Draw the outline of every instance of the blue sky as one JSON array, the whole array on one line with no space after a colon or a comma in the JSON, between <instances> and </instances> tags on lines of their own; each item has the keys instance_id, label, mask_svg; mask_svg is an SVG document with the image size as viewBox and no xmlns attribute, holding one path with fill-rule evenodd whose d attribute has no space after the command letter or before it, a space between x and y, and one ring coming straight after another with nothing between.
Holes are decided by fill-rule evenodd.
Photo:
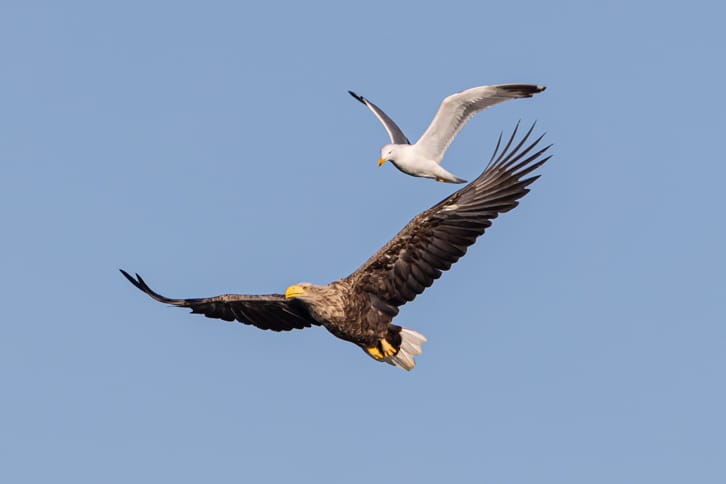
<instances>
[{"instance_id":1,"label":"blue sky","mask_svg":"<svg viewBox=\"0 0 726 484\"><path fill-rule=\"evenodd\" d=\"M722 482L726 476L726 273L722 139L725 127L723 7L711 2L446 2L433 7L372 1L354 5L319 2L246 5L241 2L4 2L0 8L0 197L3 312L0 339L0 479L4 482L328 482L641 483ZM405 176L389 165L375 167L386 134L372 115L345 92L354 89L384 108L414 140L424 131L443 96L471 86L507 82L533 82L549 88L536 98L505 103L480 114L466 126L447 153L445 167L472 180L488 160L499 133L536 119L555 155L520 206L501 217L458 264L421 297L403 308L396 322L425 333L430 340L412 373L379 364L320 328L283 334L207 319L153 302L124 281L117 268L141 273L154 288L171 297L280 292L301 279L322 284L349 274L419 212L453 192L453 186Z\"/></svg>"}]
</instances>

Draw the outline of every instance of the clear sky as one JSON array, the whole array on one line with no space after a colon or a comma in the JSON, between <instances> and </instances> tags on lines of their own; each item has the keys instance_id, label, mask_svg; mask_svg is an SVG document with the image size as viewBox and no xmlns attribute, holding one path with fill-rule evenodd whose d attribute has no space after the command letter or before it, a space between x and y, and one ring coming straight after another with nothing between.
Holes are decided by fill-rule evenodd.
<instances>
[{"instance_id":1,"label":"clear sky","mask_svg":"<svg viewBox=\"0 0 726 484\"><path fill-rule=\"evenodd\" d=\"M381 2L3 2L0 8L0 255L2 307L0 338L0 481L11 483L447 482L576 484L726 482L726 233L723 138L726 129L724 8L715 2L440 2L435 6ZM429 340L411 373L376 362L320 328L279 334L201 317L151 301L121 277L118 268L141 273L153 288L171 297L280 292L296 281L328 282L350 273L419 212L453 192L454 186L405 176L389 164L377 168L378 150L388 139L375 117L345 92L354 89L382 107L416 140L445 96L474 85L527 81L548 86L544 94L490 108L467 125L449 150L443 166L470 181L484 168L500 132L536 120L555 154L518 208L502 216L457 265L399 314L396 322L426 334Z\"/></svg>"}]
</instances>

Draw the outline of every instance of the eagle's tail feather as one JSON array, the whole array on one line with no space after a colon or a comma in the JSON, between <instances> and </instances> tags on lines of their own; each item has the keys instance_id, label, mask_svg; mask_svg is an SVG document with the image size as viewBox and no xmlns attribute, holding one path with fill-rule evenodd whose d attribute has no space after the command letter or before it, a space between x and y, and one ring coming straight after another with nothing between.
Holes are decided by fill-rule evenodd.
<instances>
[{"instance_id":1,"label":"eagle's tail feather","mask_svg":"<svg viewBox=\"0 0 726 484\"><path fill-rule=\"evenodd\" d=\"M427 340L425 336L413 330L406 328L401 328L400 332L401 342L398 352L394 355L384 358L383 361L409 371L414 368L415 364L414 357L422 353L422 346Z\"/></svg>"}]
</instances>

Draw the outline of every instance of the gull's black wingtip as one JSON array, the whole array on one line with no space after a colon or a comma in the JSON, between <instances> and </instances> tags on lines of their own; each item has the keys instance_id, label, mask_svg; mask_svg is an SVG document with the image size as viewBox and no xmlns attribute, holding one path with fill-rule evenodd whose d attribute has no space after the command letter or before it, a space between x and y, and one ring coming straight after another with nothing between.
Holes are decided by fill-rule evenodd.
<instances>
[{"instance_id":1,"label":"gull's black wingtip","mask_svg":"<svg viewBox=\"0 0 726 484\"><path fill-rule=\"evenodd\" d=\"M523 85L522 86L522 91L527 93L529 98L530 97L545 90L546 90L546 86L542 85L529 84L525 84Z\"/></svg>"},{"instance_id":2,"label":"gull's black wingtip","mask_svg":"<svg viewBox=\"0 0 726 484\"><path fill-rule=\"evenodd\" d=\"M512 95L516 97L525 98L529 98L545 90L546 86L542 85L532 84L508 84L504 85L501 85L500 88L508 92Z\"/></svg>"},{"instance_id":3,"label":"gull's black wingtip","mask_svg":"<svg viewBox=\"0 0 726 484\"><path fill-rule=\"evenodd\" d=\"M348 93L357 100L365 105L366 103L366 101L364 97L354 92L349 90Z\"/></svg>"}]
</instances>

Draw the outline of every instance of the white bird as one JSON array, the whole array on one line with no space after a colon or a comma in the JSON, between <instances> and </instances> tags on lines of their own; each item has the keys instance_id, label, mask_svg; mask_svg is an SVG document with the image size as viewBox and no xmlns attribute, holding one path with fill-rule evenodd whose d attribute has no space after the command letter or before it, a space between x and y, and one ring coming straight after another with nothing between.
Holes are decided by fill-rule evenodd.
<instances>
[{"instance_id":1,"label":"white bird","mask_svg":"<svg viewBox=\"0 0 726 484\"><path fill-rule=\"evenodd\" d=\"M382 147L378 167L389 161L399 170L409 175L434 179L441 182L458 183L467 182L445 170L440 164L447 149L453 140L469 119L482 110L494 105L512 99L530 97L544 90L545 86L529 84L502 84L476 87L453 94L444 99L428 128L415 144L411 144L400 128L379 108L361 95L348 91L351 95L370 109L384 126L392 142Z\"/></svg>"}]
</instances>

